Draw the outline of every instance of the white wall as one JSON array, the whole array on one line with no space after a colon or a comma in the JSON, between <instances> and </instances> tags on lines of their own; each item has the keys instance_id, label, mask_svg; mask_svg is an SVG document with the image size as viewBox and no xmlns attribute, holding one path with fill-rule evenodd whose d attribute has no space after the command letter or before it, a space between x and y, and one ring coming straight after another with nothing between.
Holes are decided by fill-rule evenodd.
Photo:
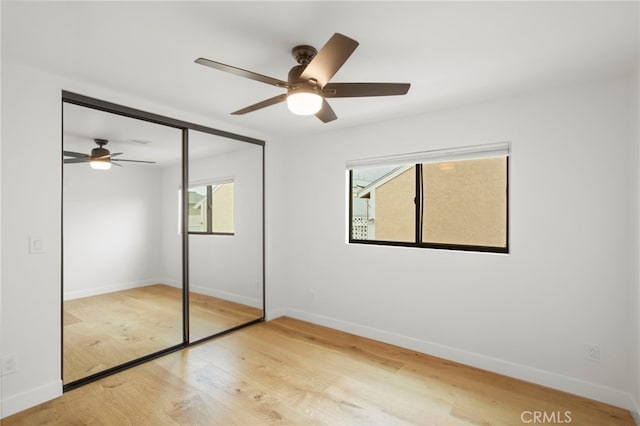
<instances>
[{"instance_id":1,"label":"white wall","mask_svg":"<svg viewBox=\"0 0 640 426\"><path fill-rule=\"evenodd\" d=\"M272 202L284 216L273 225L286 234L270 243L282 252L276 273L283 281L287 299L268 313L272 317L283 313L601 400L629 408L638 403L638 318L638 168L637 107L632 77L575 87L564 88L386 122L287 141L287 166L277 184L287 184L279 199ZM345 162L353 159L504 141L512 141L510 184L510 255L346 244ZM585 344L600 345L602 361L596 364L585 359Z\"/></svg>"},{"instance_id":2,"label":"white wall","mask_svg":"<svg viewBox=\"0 0 640 426\"><path fill-rule=\"evenodd\" d=\"M107 171L93 170L86 164L69 164L64 166L63 193L64 266L63 270L64 296L66 300L146 285L160 282L161 254L161 239L164 232L174 231L175 227L168 229L161 226L161 169L148 165L127 164L122 167L113 167Z\"/></svg>"},{"instance_id":3,"label":"white wall","mask_svg":"<svg viewBox=\"0 0 640 426\"><path fill-rule=\"evenodd\" d=\"M234 235L189 235L189 277L190 289L195 292L222 298L256 307L262 307L262 147L248 143L244 149L197 160L190 160L189 177L190 182L229 177L234 178ZM166 262L165 275L169 282L181 282L181 238L166 238L164 242L163 251ZM178 231L177 186L166 185L163 196L166 219L165 227ZM165 170L167 174L176 175L179 165Z\"/></svg>"},{"instance_id":4,"label":"white wall","mask_svg":"<svg viewBox=\"0 0 640 426\"><path fill-rule=\"evenodd\" d=\"M631 413L633 413L636 424L640 424L640 255L637 261L637 268L636 272L637 280L637 290L636 299L638 302L635 311L636 314L634 323L639 325L636 334L636 367L635 371L636 383L636 410ZM635 92L635 110L638 115L640 115L640 58L636 65L636 78L633 92ZM636 125L635 139L640 141L640 119L638 119ZM640 226L638 226L638 240L636 243L638 253L640 253ZM638 198L638 211L640 211L640 195ZM637 13L640 17L640 8ZM637 173L640 174L640 167ZM638 160L640 164L640 156ZM640 180L640 177L635 178ZM640 222L640 217L637 218Z\"/></svg>"},{"instance_id":5,"label":"white wall","mask_svg":"<svg viewBox=\"0 0 640 426\"><path fill-rule=\"evenodd\" d=\"M291 304L289 300L288 284L291 282L289 272L290 271L288 254L291 249L290 237L288 220L289 216L286 210L287 203L292 202L293 196L288 193L287 169L291 162L287 142L272 138L267 140L265 147L265 184L266 188L265 201L265 248L266 292L265 296L266 306L265 314L268 321L283 314Z\"/></svg>"},{"instance_id":6,"label":"white wall","mask_svg":"<svg viewBox=\"0 0 640 426\"><path fill-rule=\"evenodd\" d=\"M0 418L2 418L3 408L3 382L2 375L0 375ZM2 319L2 277L0 273L0 319ZM2 173L1 142L2 138L0 136L0 189L2 186ZM2 328L0 325L0 355L5 354L2 344ZM0 223L2 223L2 199L0 196ZM0 272L2 269L2 248L0 243ZM1 226L0 227L0 241L2 241L3 236ZM0 98L2 98L2 88L3 84L0 84ZM2 13L0 7L0 23ZM0 126L1 129L1 123Z\"/></svg>"},{"instance_id":7,"label":"white wall","mask_svg":"<svg viewBox=\"0 0 640 426\"><path fill-rule=\"evenodd\" d=\"M60 372L60 216L61 200L60 193L61 105L59 88L42 79L32 78L3 62L2 71L2 220L2 356L16 355L17 373L2 377L3 416L58 395L61 389ZM43 239L45 253L29 255L28 250L29 235Z\"/></svg>"},{"instance_id":8,"label":"white wall","mask_svg":"<svg viewBox=\"0 0 640 426\"><path fill-rule=\"evenodd\" d=\"M161 193L162 228L166 230L163 234L160 245L162 260L162 281L166 284L176 287L182 288L182 237L180 233L179 213L180 209L180 188L182 177L181 166L178 164L163 168L160 178L162 182Z\"/></svg>"},{"instance_id":9,"label":"white wall","mask_svg":"<svg viewBox=\"0 0 640 426\"><path fill-rule=\"evenodd\" d=\"M340 131L286 142L214 122L112 91L42 73L2 61L2 247L2 355L16 354L19 371L2 379L2 417L60 395L60 189L61 88L119 103L267 140L267 277L269 318L285 313L574 392L628 407L638 399L638 261L638 141L631 128L638 122L629 80L594 83L589 86L566 88ZM355 158L506 140L513 141L511 188L511 255L346 245L344 162ZM600 344L603 358L599 365L584 361L584 343ZM44 238L45 254L29 255L27 246L29 234ZM37 189L40 209L24 209Z\"/></svg>"},{"instance_id":10,"label":"white wall","mask_svg":"<svg viewBox=\"0 0 640 426\"><path fill-rule=\"evenodd\" d=\"M45 73L19 65L2 57L2 159L0 180L2 185L1 259L2 305L1 312L2 356L16 355L18 372L2 377L2 418L60 395L62 391L61 364L60 308L61 304L61 164L60 159L62 124L61 90L67 90L167 116L264 139L269 137L254 132L174 109L169 105L158 105L104 88ZM29 236L38 236L45 243L45 253L30 255L28 251ZM36 201L38 208L26 208Z\"/></svg>"}]
</instances>

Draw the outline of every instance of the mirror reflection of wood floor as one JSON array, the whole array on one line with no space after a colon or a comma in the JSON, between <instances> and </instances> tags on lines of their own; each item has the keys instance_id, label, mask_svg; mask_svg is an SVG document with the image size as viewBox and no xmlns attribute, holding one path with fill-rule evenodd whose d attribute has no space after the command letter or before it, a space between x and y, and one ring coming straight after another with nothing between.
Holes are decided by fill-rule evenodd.
<instances>
[{"instance_id":1,"label":"mirror reflection of wood floor","mask_svg":"<svg viewBox=\"0 0 640 426\"><path fill-rule=\"evenodd\" d=\"M276 424L305 425L316 424L339 425L369 424L388 425L514 425L531 423L533 411L544 412L563 422L582 426L633 425L633 419L628 411L584 398L341 332L288 318L279 318L272 321L260 323L168 355L70 391L58 398L2 420L2 426L31 425L259 425Z\"/></svg>"},{"instance_id":2,"label":"mirror reflection of wood floor","mask_svg":"<svg viewBox=\"0 0 640 426\"><path fill-rule=\"evenodd\" d=\"M63 382L68 383L106 369L178 344L182 343L182 289L160 284L148 286L66 301L63 305ZM262 317L262 310L198 293L190 293L190 327L191 337L194 341Z\"/></svg>"}]
</instances>

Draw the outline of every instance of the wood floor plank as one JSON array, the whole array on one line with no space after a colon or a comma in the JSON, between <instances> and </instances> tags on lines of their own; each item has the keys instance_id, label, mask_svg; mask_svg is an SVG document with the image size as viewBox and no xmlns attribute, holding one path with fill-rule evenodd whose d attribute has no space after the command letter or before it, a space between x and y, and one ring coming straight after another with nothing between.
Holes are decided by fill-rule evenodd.
<instances>
[{"instance_id":1,"label":"wood floor plank","mask_svg":"<svg viewBox=\"0 0 640 426\"><path fill-rule=\"evenodd\" d=\"M3 426L28 425L258 425L284 424L291 425L522 425L522 412L539 409L555 416L569 412L571 423L583 426L634 425L630 412L623 409L442 359L289 318L280 318L273 321L258 324L191 347L65 393L62 397L4 419Z\"/></svg>"}]
</instances>

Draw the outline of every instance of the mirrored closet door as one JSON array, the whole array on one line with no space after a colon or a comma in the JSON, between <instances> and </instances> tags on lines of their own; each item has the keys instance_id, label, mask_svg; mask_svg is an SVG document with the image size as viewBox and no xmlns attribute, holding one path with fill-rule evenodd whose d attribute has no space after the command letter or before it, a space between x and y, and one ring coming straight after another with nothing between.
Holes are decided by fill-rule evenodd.
<instances>
[{"instance_id":1,"label":"mirrored closet door","mask_svg":"<svg viewBox=\"0 0 640 426\"><path fill-rule=\"evenodd\" d=\"M177 210L175 189L179 187L182 139L181 130L68 103L63 103L63 249L63 382L68 383L179 344L183 341L182 314L182 260L179 247L176 254L171 244L180 240L177 222L172 222L167 212Z\"/></svg>"},{"instance_id":2,"label":"mirrored closet door","mask_svg":"<svg viewBox=\"0 0 640 426\"><path fill-rule=\"evenodd\" d=\"M263 166L264 142L250 138L149 113L63 91L62 192L62 360L62 378L65 391L188 345L264 319L264 297Z\"/></svg>"},{"instance_id":3,"label":"mirrored closet door","mask_svg":"<svg viewBox=\"0 0 640 426\"><path fill-rule=\"evenodd\" d=\"M263 267L262 244L263 233L262 208L262 146L249 143L242 143L199 131L189 131L189 153L188 160L189 182L188 198L189 260L189 319L190 341L194 342L209 336L261 318L263 314Z\"/></svg>"}]
</instances>

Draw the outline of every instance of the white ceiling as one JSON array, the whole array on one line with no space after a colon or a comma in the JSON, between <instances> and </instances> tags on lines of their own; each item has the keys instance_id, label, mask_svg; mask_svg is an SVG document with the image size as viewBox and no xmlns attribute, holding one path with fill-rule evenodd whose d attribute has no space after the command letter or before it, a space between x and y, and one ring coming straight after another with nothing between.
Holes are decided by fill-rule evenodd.
<instances>
[{"instance_id":1,"label":"white ceiling","mask_svg":"<svg viewBox=\"0 0 640 426\"><path fill-rule=\"evenodd\" d=\"M268 134L293 135L322 131L490 99L546 87L626 73L638 64L638 2L336 2L38 2L2 2L2 57L145 99ZM194 64L194 59L201 56L285 80L289 68L295 64L289 50L296 44L310 44L319 49L335 31L360 41L360 46L331 81L411 82L409 95L398 97L330 100L339 120L325 125L314 117L293 116L282 103L244 116L230 116L229 112L281 93L280 89Z\"/></svg>"}]
</instances>

